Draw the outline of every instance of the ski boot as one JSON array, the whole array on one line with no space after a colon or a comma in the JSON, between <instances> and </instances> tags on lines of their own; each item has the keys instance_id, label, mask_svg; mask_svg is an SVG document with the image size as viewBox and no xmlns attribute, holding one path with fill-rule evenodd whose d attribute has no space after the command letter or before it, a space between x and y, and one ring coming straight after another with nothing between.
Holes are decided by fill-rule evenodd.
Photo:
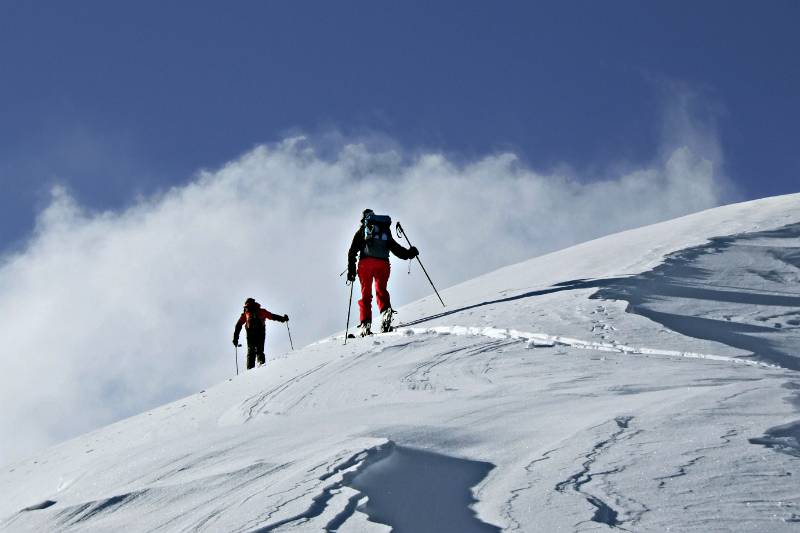
<instances>
[{"instance_id":1,"label":"ski boot","mask_svg":"<svg viewBox=\"0 0 800 533\"><path fill-rule=\"evenodd\" d=\"M371 324L372 323L364 321L366 322L362 322L359 326L360 330L360 336L365 337L372 334L371 329Z\"/></svg>"},{"instance_id":2,"label":"ski boot","mask_svg":"<svg viewBox=\"0 0 800 533\"><path fill-rule=\"evenodd\" d=\"M395 311L390 307L388 307L381 312L381 332L384 333L393 331L392 322L392 318Z\"/></svg>"}]
</instances>

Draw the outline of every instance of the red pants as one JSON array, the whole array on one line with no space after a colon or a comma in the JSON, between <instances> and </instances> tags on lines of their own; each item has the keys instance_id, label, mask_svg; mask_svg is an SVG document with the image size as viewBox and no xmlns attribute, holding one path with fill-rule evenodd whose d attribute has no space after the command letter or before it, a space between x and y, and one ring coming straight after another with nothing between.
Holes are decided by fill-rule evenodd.
<instances>
[{"instance_id":1,"label":"red pants","mask_svg":"<svg viewBox=\"0 0 800 533\"><path fill-rule=\"evenodd\" d=\"M388 260L384 260L371 257L365 257L359 261L357 273L361 284L361 299L359 300L360 316L361 322L371 322L372 314L372 283L374 279L378 307L381 312L385 309L391 307L390 300L390 296L387 290L387 285L390 274L390 264Z\"/></svg>"}]
</instances>

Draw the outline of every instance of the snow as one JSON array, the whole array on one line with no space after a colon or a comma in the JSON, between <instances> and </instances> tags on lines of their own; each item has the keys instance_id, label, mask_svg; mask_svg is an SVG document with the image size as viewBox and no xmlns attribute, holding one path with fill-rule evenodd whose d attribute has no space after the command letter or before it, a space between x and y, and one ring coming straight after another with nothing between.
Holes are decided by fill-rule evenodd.
<instances>
[{"instance_id":1,"label":"snow","mask_svg":"<svg viewBox=\"0 0 800 533\"><path fill-rule=\"evenodd\" d=\"M181 400L73 439L0 471L0 531L388 531L437 532L502 531L797 531L799 526L800 386L798 339L800 304L800 194L723 207L607 237L498 270L441 292L446 308L433 295L398 310L402 326L392 333L343 341L343 331L287 354L271 354L267 364Z\"/></svg>"}]
</instances>

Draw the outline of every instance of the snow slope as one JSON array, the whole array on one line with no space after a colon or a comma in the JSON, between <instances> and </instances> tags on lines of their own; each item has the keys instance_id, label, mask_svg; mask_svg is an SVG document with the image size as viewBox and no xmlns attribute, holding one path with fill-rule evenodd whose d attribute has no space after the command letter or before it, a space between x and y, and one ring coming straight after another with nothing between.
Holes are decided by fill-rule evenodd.
<instances>
[{"instance_id":1,"label":"snow slope","mask_svg":"<svg viewBox=\"0 0 800 533\"><path fill-rule=\"evenodd\" d=\"M442 292L447 309L432 296L399 309L404 326L394 333L342 342L342 333L290 353L271 357L267 365L181 400L77 438L0 471L0 531L348 531L468 532L473 531L797 531L800 527L800 445L800 342L800 194L724 207L607 237L501 269Z\"/></svg>"}]
</instances>

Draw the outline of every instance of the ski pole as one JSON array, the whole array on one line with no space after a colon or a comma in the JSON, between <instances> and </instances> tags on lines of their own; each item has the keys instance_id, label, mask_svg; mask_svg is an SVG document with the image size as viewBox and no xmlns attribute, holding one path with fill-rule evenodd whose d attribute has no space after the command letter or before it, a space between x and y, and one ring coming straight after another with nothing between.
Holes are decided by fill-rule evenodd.
<instances>
[{"instance_id":1,"label":"ski pole","mask_svg":"<svg viewBox=\"0 0 800 533\"><path fill-rule=\"evenodd\" d=\"M344 344L345 346L348 337L349 323L352 305L352 300L353 288L354 282L350 281L350 293L348 309L347 317L346 332L345 330Z\"/></svg>"},{"instance_id":2,"label":"ski pole","mask_svg":"<svg viewBox=\"0 0 800 533\"><path fill-rule=\"evenodd\" d=\"M419 263L429 282L433 288L438 298L444 307L446 306L427 272L418 255L416 258ZM399 221L396 224L396 229L398 236L404 238L410 247L412 246L408 238Z\"/></svg>"},{"instance_id":3,"label":"ski pole","mask_svg":"<svg viewBox=\"0 0 800 533\"><path fill-rule=\"evenodd\" d=\"M293 352L293 346L291 334L289 326L288 321L286 322L287 330L290 342L290 346Z\"/></svg>"},{"instance_id":4,"label":"ski pole","mask_svg":"<svg viewBox=\"0 0 800 533\"><path fill-rule=\"evenodd\" d=\"M242 346L240 344L236 344L235 347L235 353L236 369L236 373L237 377L239 373L238 364L238 347Z\"/></svg>"}]
</instances>

